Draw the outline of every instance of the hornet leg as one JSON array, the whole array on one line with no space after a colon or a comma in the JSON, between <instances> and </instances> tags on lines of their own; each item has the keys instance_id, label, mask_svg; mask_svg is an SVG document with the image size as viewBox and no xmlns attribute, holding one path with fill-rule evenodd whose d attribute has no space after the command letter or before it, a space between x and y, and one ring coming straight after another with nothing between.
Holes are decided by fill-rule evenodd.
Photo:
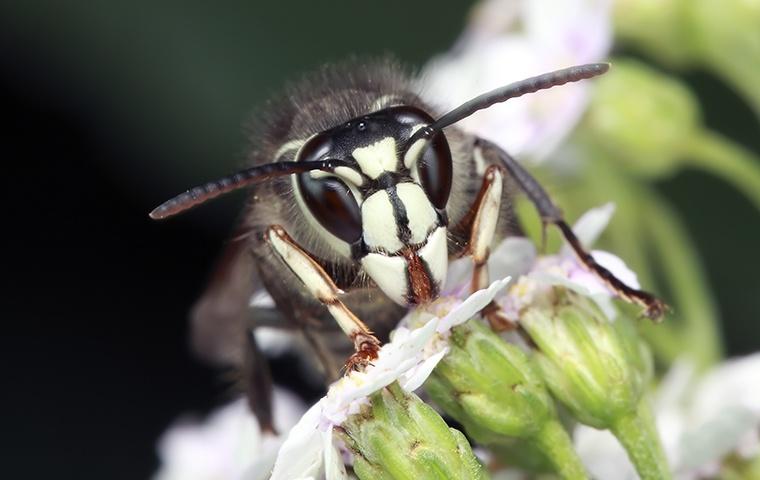
<instances>
[{"instance_id":1,"label":"hornet leg","mask_svg":"<svg viewBox=\"0 0 760 480\"><path fill-rule=\"evenodd\" d=\"M253 331L249 330L247 334L247 346L243 366L243 373L245 377L246 395L249 407L256 417L263 432L276 433L273 422L272 409L272 380L268 362L258 346Z\"/></svg>"},{"instance_id":2,"label":"hornet leg","mask_svg":"<svg viewBox=\"0 0 760 480\"><path fill-rule=\"evenodd\" d=\"M483 139L477 139L476 148L480 148L484 156L493 158L494 156L501 160L502 165L525 193L538 211L544 224L551 224L556 226L570 246L581 264L589 271L595 275L622 298L631 303L638 304L644 308L643 314L653 320L659 320L669 308L664 302L648 292L632 288L613 275L609 270L598 264L591 254L587 252L564 219L560 210L553 202L541 185L507 153L495 144Z\"/></svg>"},{"instance_id":3,"label":"hornet leg","mask_svg":"<svg viewBox=\"0 0 760 480\"><path fill-rule=\"evenodd\" d=\"M487 262L490 254L490 247L493 241L500 212L503 181L503 170L501 166L493 165L487 168L484 175L482 186L473 206L474 215L470 229L470 236L468 244L468 250L474 263L473 276L471 286L473 292L487 287L490 282ZM494 302L492 302L482 310L483 317L487 319L492 328L497 331L511 330L517 327L504 315L502 309Z\"/></svg>"},{"instance_id":4,"label":"hornet leg","mask_svg":"<svg viewBox=\"0 0 760 480\"><path fill-rule=\"evenodd\" d=\"M345 334L352 340L356 351L348 360L345 365L346 369L361 369L377 358L380 342L360 319L354 315L338 297L342 292L321 266L297 244L285 231L282 227L275 225L268 228L266 232L266 239L273 250L284 262L313 296L327 308Z\"/></svg>"}]
</instances>

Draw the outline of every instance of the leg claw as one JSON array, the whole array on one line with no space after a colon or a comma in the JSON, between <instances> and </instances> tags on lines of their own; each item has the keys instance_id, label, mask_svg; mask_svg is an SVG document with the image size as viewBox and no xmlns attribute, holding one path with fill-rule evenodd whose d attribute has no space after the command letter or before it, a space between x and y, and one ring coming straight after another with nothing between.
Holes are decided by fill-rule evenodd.
<instances>
[{"instance_id":1,"label":"leg claw","mask_svg":"<svg viewBox=\"0 0 760 480\"><path fill-rule=\"evenodd\" d=\"M363 337L355 339L356 351L346 362L344 368L345 372L349 373L352 371L363 371L367 366L372 365L371 361L378 358L380 347L380 342L373 336L361 336Z\"/></svg>"}]
</instances>

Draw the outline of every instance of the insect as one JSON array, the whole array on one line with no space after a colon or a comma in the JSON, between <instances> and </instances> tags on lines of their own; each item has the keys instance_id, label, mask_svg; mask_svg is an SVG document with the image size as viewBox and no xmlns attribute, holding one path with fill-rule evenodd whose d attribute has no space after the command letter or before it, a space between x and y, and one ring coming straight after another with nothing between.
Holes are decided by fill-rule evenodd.
<instances>
[{"instance_id":1,"label":"insect","mask_svg":"<svg viewBox=\"0 0 760 480\"><path fill-rule=\"evenodd\" d=\"M458 130L455 123L479 110L515 97L599 75L608 70L608 64L591 64L572 67L520 81L483 94L442 115L422 100L413 87L412 79L389 59L371 63L352 62L325 68L291 88L262 115L254 131L250 168L191 189L157 207L150 215L154 219L167 218L220 195L244 187L251 188L237 235L228 245L209 287L192 312L195 347L219 363L255 364L260 357L249 331L267 322L301 330L321 359L329 376L339 371L342 358L347 368L359 369L374 359L382 342L409 307L434 301L445 279L449 260L467 255L473 262L472 290L488 285L488 249L507 236L520 233L512 208L512 197L521 190L536 207L544 224L556 226L584 265L624 299L644 306L644 315L657 319L667 306L651 294L627 286L597 263L584 249L543 187L510 156L493 143ZM263 287L277 304L274 310L250 309L249 298ZM511 327L493 303L483 313L496 328ZM266 368L250 368L253 384L267 384ZM251 401L259 418L267 418L266 398ZM266 388L259 388L251 397L266 395Z\"/></svg>"}]
</instances>

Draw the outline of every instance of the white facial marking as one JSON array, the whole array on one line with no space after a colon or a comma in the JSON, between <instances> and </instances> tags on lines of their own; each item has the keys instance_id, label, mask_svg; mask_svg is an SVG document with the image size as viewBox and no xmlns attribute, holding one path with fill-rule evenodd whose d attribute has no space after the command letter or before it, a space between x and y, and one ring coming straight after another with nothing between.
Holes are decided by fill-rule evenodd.
<instances>
[{"instance_id":1,"label":"white facial marking","mask_svg":"<svg viewBox=\"0 0 760 480\"><path fill-rule=\"evenodd\" d=\"M387 192L382 190L376 192L371 195L363 202L361 206L363 230L364 241L369 248L381 248L388 252L395 252L401 249L403 246L397 235L397 227L392 205Z\"/></svg>"},{"instance_id":2,"label":"white facial marking","mask_svg":"<svg viewBox=\"0 0 760 480\"><path fill-rule=\"evenodd\" d=\"M373 179L378 178L384 171L396 171L398 163L395 138L387 137L367 147L356 148L352 153L364 174Z\"/></svg>"},{"instance_id":3,"label":"white facial marking","mask_svg":"<svg viewBox=\"0 0 760 480\"><path fill-rule=\"evenodd\" d=\"M307 139L295 139L297 140L292 140L285 143L281 146L275 154L273 161L276 161L286 153L291 150L298 150L306 143Z\"/></svg>"},{"instance_id":4,"label":"white facial marking","mask_svg":"<svg viewBox=\"0 0 760 480\"><path fill-rule=\"evenodd\" d=\"M361 186L363 182L363 178L358 172L351 168L343 166L335 168L335 173L339 176L351 183L357 186Z\"/></svg>"},{"instance_id":5,"label":"white facial marking","mask_svg":"<svg viewBox=\"0 0 760 480\"><path fill-rule=\"evenodd\" d=\"M313 170L309 172L309 174L312 179L319 179L336 176L335 174L327 171L319 170Z\"/></svg>"},{"instance_id":6,"label":"white facial marking","mask_svg":"<svg viewBox=\"0 0 760 480\"><path fill-rule=\"evenodd\" d=\"M396 188L399 197L405 207L408 220L408 225L412 235L410 242L414 244L422 243L427 238L428 234L437 222L437 215L427 196L419 185L412 183L399 183Z\"/></svg>"},{"instance_id":7,"label":"white facial marking","mask_svg":"<svg viewBox=\"0 0 760 480\"><path fill-rule=\"evenodd\" d=\"M371 107L370 110L373 111L381 110L393 106L402 104L401 98L397 95L390 94L388 95L384 95L376 100Z\"/></svg>"},{"instance_id":8,"label":"white facial marking","mask_svg":"<svg viewBox=\"0 0 760 480\"><path fill-rule=\"evenodd\" d=\"M447 231L446 227L439 227L428 238L427 244L418 251L418 255L426 262L434 280L439 286L443 284L446 278L448 262L447 235Z\"/></svg>"},{"instance_id":9,"label":"white facial marking","mask_svg":"<svg viewBox=\"0 0 760 480\"><path fill-rule=\"evenodd\" d=\"M423 149L428 143L426 139L420 139L410 146L404 156L404 163L407 169L411 169L412 167L417 161L423 150ZM414 135L418 130L425 125L421 124L419 125L415 125L412 129L410 137Z\"/></svg>"},{"instance_id":10,"label":"white facial marking","mask_svg":"<svg viewBox=\"0 0 760 480\"><path fill-rule=\"evenodd\" d=\"M361 260L362 265L364 269L368 274L377 284L380 289L392 300L400 305L406 305L405 296L407 292L407 271L406 262L403 257L397 256L386 256L380 254L370 253Z\"/></svg>"}]
</instances>

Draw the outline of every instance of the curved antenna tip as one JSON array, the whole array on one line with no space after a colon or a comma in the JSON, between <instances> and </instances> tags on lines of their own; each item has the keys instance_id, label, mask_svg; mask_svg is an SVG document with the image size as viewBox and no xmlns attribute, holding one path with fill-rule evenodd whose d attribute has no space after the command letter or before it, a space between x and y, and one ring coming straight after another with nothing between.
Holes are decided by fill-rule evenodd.
<instances>
[{"instance_id":1,"label":"curved antenna tip","mask_svg":"<svg viewBox=\"0 0 760 480\"><path fill-rule=\"evenodd\" d=\"M168 205L171 201L165 202L152 210L149 214L149 217L153 220L162 220L167 218L171 216L175 213L170 207L170 205Z\"/></svg>"},{"instance_id":2,"label":"curved antenna tip","mask_svg":"<svg viewBox=\"0 0 760 480\"><path fill-rule=\"evenodd\" d=\"M161 207L159 206L153 210L149 213L149 217L153 220L160 220L166 217L161 213Z\"/></svg>"}]
</instances>

